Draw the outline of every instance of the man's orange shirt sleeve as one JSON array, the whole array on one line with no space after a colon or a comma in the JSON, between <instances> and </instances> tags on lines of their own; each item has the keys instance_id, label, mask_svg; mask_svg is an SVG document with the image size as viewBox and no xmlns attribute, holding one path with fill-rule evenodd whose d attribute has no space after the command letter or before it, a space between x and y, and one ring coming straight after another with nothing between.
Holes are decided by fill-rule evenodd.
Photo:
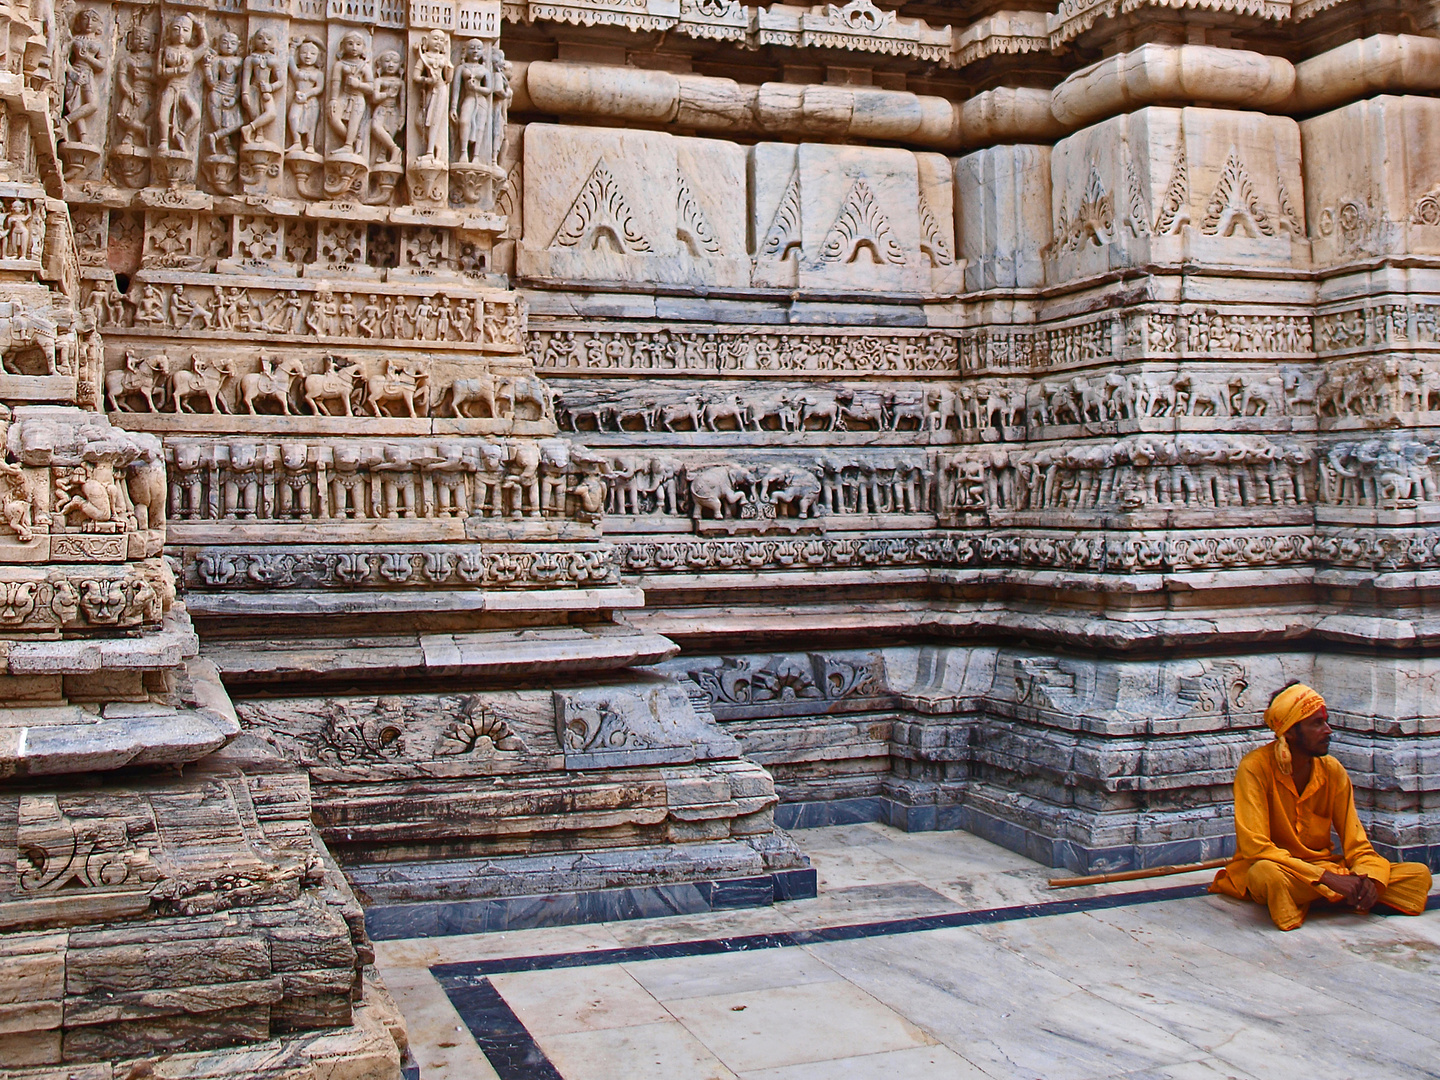
<instances>
[{"instance_id":1,"label":"man's orange shirt sleeve","mask_svg":"<svg viewBox=\"0 0 1440 1080\"><path fill-rule=\"evenodd\" d=\"M1331 819L1335 829L1340 838L1345 865L1354 873L1372 878L1383 888L1389 884L1390 862L1375 852L1358 817L1354 799L1353 786L1342 765L1330 770L1333 788Z\"/></svg>"}]
</instances>

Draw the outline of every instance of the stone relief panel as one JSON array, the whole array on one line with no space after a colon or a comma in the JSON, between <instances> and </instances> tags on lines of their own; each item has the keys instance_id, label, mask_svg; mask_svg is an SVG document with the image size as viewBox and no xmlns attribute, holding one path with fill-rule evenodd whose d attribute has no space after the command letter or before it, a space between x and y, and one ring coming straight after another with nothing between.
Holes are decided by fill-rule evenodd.
<instances>
[{"instance_id":1,"label":"stone relief panel","mask_svg":"<svg viewBox=\"0 0 1440 1080\"><path fill-rule=\"evenodd\" d=\"M480 693L430 695L408 694L343 697L300 697L264 702L245 702L236 707L247 730L274 744L291 760L306 767L318 781L424 778L516 773L563 766L554 732L554 709L549 691L516 691L502 694Z\"/></svg>"},{"instance_id":2,"label":"stone relief panel","mask_svg":"<svg viewBox=\"0 0 1440 1080\"><path fill-rule=\"evenodd\" d=\"M747 286L749 273L745 216L745 160L743 147L717 140L681 138L663 134L531 124L527 127L524 145L524 175L531 178L523 197L524 230L517 252L517 271L523 275L569 281L614 281L705 284L735 288Z\"/></svg>"},{"instance_id":3,"label":"stone relief panel","mask_svg":"<svg viewBox=\"0 0 1440 1080\"><path fill-rule=\"evenodd\" d=\"M1282 265L1304 264L1306 229L1298 126L1287 118L1199 108L1171 109L1151 107L1101 122L1057 142L1052 155L1052 233L1046 280L1056 283L1118 267L1180 261L1186 255L1227 264Z\"/></svg>"},{"instance_id":4,"label":"stone relief panel","mask_svg":"<svg viewBox=\"0 0 1440 1080\"><path fill-rule=\"evenodd\" d=\"M929 206L924 195L944 202L947 187L927 159L928 190L922 193L917 155L897 150L761 143L751 149L751 230L756 244L753 283L775 287L857 292L934 292L936 280L955 280L953 208ZM922 251L922 217L929 226Z\"/></svg>"},{"instance_id":5,"label":"stone relief panel","mask_svg":"<svg viewBox=\"0 0 1440 1080\"><path fill-rule=\"evenodd\" d=\"M1360 257L1406 252L1434 253L1440 243L1440 190L1428 164L1440 147L1440 112L1432 98L1382 95L1301 121L1301 135L1305 153L1307 214L1316 265L1342 263Z\"/></svg>"},{"instance_id":6,"label":"stone relief panel","mask_svg":"<svg viewBox=\"0 0 1440 1080\"><path fill-rule=\"evenodd\" d=\"M499 9L485 0L418 4L301 5L252 10L160 11L130 3L83 3L72 6L60 42L68 60L61 110L60 152L68 181L82 191L153 188L280 200L268 208L284 216L299 215L282 200L350 201L376 207L407 206L491 212L504 175L499 163L511 98L510 69L498 44Z\"/></svg>"}]
</instances>

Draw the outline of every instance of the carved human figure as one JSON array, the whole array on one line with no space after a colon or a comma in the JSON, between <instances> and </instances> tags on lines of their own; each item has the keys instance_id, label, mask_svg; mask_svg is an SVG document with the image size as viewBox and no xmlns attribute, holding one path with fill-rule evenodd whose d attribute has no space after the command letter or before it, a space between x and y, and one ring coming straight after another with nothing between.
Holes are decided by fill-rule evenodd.
<instances>
[{"instance_id":1,"label":"carved human figure","mask_svg":"<svg viewBox=\"0 0 1440 1080\"><path fill-rule=\"evenodd\" d=\"M436 306L435 319L435 341L446 341L450 340L452 310L449 299L442 294L438 299Z\"/></svg>"},{"instance_id":2,"label":"carved human figure","mask_svg":"<svg viewBox=\"0 0 1440 1080\"><path fill-rule=\"evenodd\" d=\"M252 36L249 55L245 59L242 78L244 108L249 121L240 129L244 144L255 146L276 146L278 142L275 124L279 116L279 99L283 94L287 68L279 59L276 33L263 27Z\"/></svg>"},{"instance_id":3,"label":"carved human figure","mask_svg":"<svg viewBox=\"0 0 1440 1080\"><path fill-rule=\"evenodd\" d=\"M499 161L505 139L509 108L514 96L513 67L505 58L498 45L493 48L492 61L494 65L494 89L492 97L493 119L490 126L490 138L489 163L494 164Z\"/></svg>"},{"instance_id":4,"label":"carved human figure","mask_svg":"<svg viewBox=\"0 0 1440 1080\"><path fill-rule=\"evenodd\" d=\"M452 317L455 328L457 340L466 342L471 341L474 330L473 318L470 307L457 299L452 299L451 303L453 310Z\"/></svg>"},{"instance_id":5,"label":"carved human figure","mask_svg":"<svg viewBox=\"0 0 1440 1080\"><path fill-rule=\"evenodd\" d=\"M61 474L56 480L57 502L56 515L68 525L71 514L79 514L83 520L78 522L82 531L94 531L97 525L113 522L116 506L112 490L113 474L106 463L97 462L88 467L78 465L67 474Z\"/></svg>"},{"instance_id":6,"label":"carved human figure","mask_svg":"<svg viewBox=\"0 0 1440 1080\"><path fill-rule=\"evenodd\" d=\"M289 289L285 295L284 301L283 316L281 323L283 332L293 335L301 335L304 331L304 301L297 289Z\"/></svg>"},{"instance_id":7,"label":"carved human figure","mask_svg":"<svg viewBox=\"0 0 1440 1080\"><path fill-rule=\"evenodd\" d=\"M448 89L455 69L449 54L449 40L444 31L434 30L422 38L416 50L415 65L411 76L421 97L417 120L422 148L419 160L432 164L441 161L444 154Z\"/></svg>"},{"instance_id":8,"label":"carved human figure","mask_svg":"<svg viewBox=\"0 0 1440 1080\"><path fill-rule=\"evenodd\" d=\"M144 286L136 306L135 323L141 326L162 326L166 323L165 302L164 296L156 285L149 283Z\"/></svg>"},{"instance_id":9,"label":"carved human figure","mask_svg":"<svg viewBox=\"0 0 1440 1080\"><path fill-rule=\"evenodd\" d=\"M177 152L186 152L188 134L200 115L200 106L191 89L191 75L207 44L207 34L203 21L197 21L186 13L171 18L165 27L164 42L159 53L155 73L160 89L159 109L157 119L157 148L163 152L173 148Z\"/></svg>"},{"instance_id":10,"label":"carved human figure","mask_svg":"<svg viewBox=\"0 0 1440 1080\"><path fill-rule=\"evenodd\" d=\"M84 407L98 410L102 407L99 398L104 365L103 341L99 332L99 321L93 311L82 311L79 319L77 349L77 401Z\"/></svg>"},{"instance_id":11,"label":"carved human figure","mask_svg":"<svg viewBox=\"0 0 1440 1080\"><path fill-rule=\"evenodd\" d=\"M490 67L485 61L485 45L479 39L470 39L466 44L460 65L456 68L451 94L451 119L456 124L457 160L461 163L490 163L487 159L490 147L491 102L493 91Z\"/></svg>"},{"instance_id":12,"label":"carved human figure","mask_svg":"<svg viewBox=\"0 0 1440 1080\"><path fill-rule=\"evenodd\" d=\"M177 284L172 288L171 307L172 320L176 328L185 329L195 329L210 330L213 319L212 314L204 304L186 297L183 286Z\"/></svg>"},{"instance_id":13,"label":"carved human figure","mask_svg":"<svg viewBox=\"0 0 1440 1080\"><path fill-rule=\"evenodd\" d=\"M30 256L31 242L31 206L27 201L19 199L11 199L0 226L0 255L7 259L24 259Z\"/></svg>"},{"instance_id":14,"label":"carved human figure","mask_svg":"<svg viewBox=\"0 0 1440 1080\"><path fill-rule=\"evenodd\" d=\"M79 144L89 144L92 123L101 105L100 80L106 66L101 34L103 23L98 13L82 7L72 19L72 38L68 64L65 73L64 108L65 140Z\"/></svg>"},{"instance_id":15,"label":"carved human figure","mask_svg":"<svg viewBox=\"0 0 1440 1080\"><path fill-rule=\"evenodd\" d=\"M143 25L136 25L128 34L126 40L126 56L116 73L120 99L116 113L116 123L122 132L119 147L132 149L148 147L151 112L154 108L155 70L154 50L155 44L153 32Z\"/></svg>"},{"instance_id":16,"label":"carved human figure","mask_svg":"<svg viewBox=\"0 0 1440 1080\"><path fill-rule=\"evenodd\" d=\"M365 116L368 100L373 88L368 59L365 34L357 30L349 30L342 36L330 74L327 119L333 133L341 141L336 151L358 156L363 141Z\"/></svg>"},{"instance_id":17,"label":"carved human figure","mask_svg":"<svg viewBox=\"0 0 1440 1080\"><path fill-rule=\"evenodd\" d=\"M240 81L243 62L239 55L240 39L234 32L224 31L217 40L216 46L205 59L202 69L205 91L205 111L209 132L206 138L209 154L234 158L234 148L231 141L243 124L240 100Z\"/></svg>"},{"instance_id":18,"label":"carved human figure","mask_svg":"<svg viewBox=\"0 0 1440 1080\"><path fill-rule=\"evenodd\" d=\"M405 110L405 82L402 72L403 62L399 52L388 50L378 55L375 61L375 77L371 95L372 105L371 124L372 148L379 162L389 165L397 165L403 157L403 150L396 139L404 122Z\"/></svg>"},{"instance_id":19,"label":"carved human figure","mask_svg":"<svg viewBox=\"0 0 1440 1080\"><path fill-rule=\"evenodd\" d=\"M33 538L32 492L28 478L20 465L0 460L0 473L3 477L3 488L0 492L0 510L6 522L21 543L29 543Z\"/></svg>"},{"instance_id":20,"label":"carved human figure","mask_svg":"<svg viewBox=\"0 0 1440 1080\"><path fill-rule=\"evenodd\" d=\"M379 336L382 313L375 296L371 294L365 298L365 302L361 310L358 325L363 337L370 339Z\"/></svg>"},{"instance_id":21,"label":"carved human figure","mask_svg":"<svg viewBox=\"0 0 1440 1080\"><path fill-rule=\"evenodd\" d=\"M310 153L315 151L314 143L325 82L325 72L320 62L321 48L317 42L307 39L299 43L289 63L291 101L287 118L291 141L288 151Z\"/></svg>"},{"instance_id":22,"label":"carved human figure","mask_svg":"<svg viewBox=\"0 0 1440 1080\"><path fill-rule=\"evenodd\" d=\"M338 332L340 336L354 337L357 310L351 294L347 292L342 294L337 310L338 320Z\"/></svg>"}]
</instances>

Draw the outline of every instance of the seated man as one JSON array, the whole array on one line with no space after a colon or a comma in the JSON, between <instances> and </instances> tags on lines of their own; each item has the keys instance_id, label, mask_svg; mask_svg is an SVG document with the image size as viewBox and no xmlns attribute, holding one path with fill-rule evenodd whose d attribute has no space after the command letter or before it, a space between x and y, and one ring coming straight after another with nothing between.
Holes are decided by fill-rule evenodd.
<instances>
[{"instance_id":1,"label":"seated man","mask_svg":"<svg viewBox=\"0 0 1440 1080\"><path fill-rule=\"evenodd\" d=\"M1351 782L1344 767L1328 754L1331 731L1324 699L1308 686L1293 682L1274 696L1263 717L1276 739L1244 756L1234 780L1237 855L1217 876L1209 891L1266 904L1277 928L1290 931L1302 925L1311 901L1322 898L1363 913L1379 902L1402 913L1416 916L1424 911L1432 879L1430 869L1419 863L1390 863L1374 851L1357 816ZM1341 853L1332 851L1331 828L1340 838Z\"/></svg>"}]
</instances>

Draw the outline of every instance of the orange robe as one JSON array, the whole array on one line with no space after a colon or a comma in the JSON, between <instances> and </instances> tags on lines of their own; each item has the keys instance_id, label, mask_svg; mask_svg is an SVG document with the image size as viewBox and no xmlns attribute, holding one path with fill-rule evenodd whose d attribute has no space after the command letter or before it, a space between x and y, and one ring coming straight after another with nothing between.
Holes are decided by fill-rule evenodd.
<instances>
[{"instance_id":1,"label":"orange robe","mask_svg":"<svg viewBox=\"0 0 1440 1080\"><path fill-rule=\"evenodd\" d=\"M1357 815L1352 784L1343 766L1332 756L1316 758L1305 792L1297 793L1292 777L1276 768L1273 742L1248 753L1238 767L1234 785L1236 844L1236 858L1218 874L1209 891L1267 904L1276 926L1286 931L1300 927L1313 900L1341 901L1341 896L1319 882L1324 871L1368 876L1381 887L1380 901L1405 914L1418 915L1424 910L1433 875L1425 865L1416 863L1391 863L1375 852ZM1340 837L1340 855L1332 850L1331 829Z\"/></svg>"}]
</instances>

